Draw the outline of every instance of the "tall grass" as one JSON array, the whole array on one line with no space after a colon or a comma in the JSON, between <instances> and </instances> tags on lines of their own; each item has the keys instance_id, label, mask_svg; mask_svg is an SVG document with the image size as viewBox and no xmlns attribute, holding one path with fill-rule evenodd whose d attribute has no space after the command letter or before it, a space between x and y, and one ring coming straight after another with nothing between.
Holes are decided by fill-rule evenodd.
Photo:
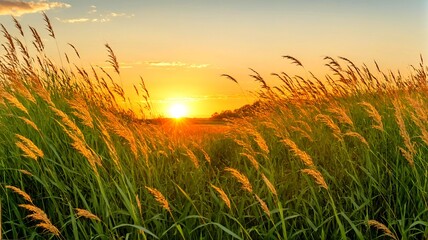
<instances>
[{"instance_id":1,"label":"tall grass","mask_svg":"<svg viewBox=\"0 0 428 240\"><path fill-rule=\"evenodd\" d=\"M272 86L259 74L252 69L251 77L261 84L259 93L260 104L253 108L251 117L242 117L228 121L229 128L224 133L201 137L171 137L171 130L144 120L131 110L123 107L128 100L121 83L120 66L111 47L106 44L108 60L114 69L112 73L105 69L74 65L58 48L58 55L66 57L66 63L60 67L46 56L44 43L37 30L30 27L33 40L29 46L24 45L30 38L14 18L20 36L14 37L3 27L3 54L0 60L0 106L1 236L5 239L31 239L48 238L71 239L180 239L376 239L382 237L396 239L423 239L428 237L428 136L427 113L428 108L426 67L422 60L409 75L403 76L400 72L382 71L377 64L375 72L365 66L359 67L346 58L325 58L331 73L321 80L309 72L304 76L290 76L286 73L272 74L282 82L280 86ZM151 107L149 93L142 82L139 96L147 102L141 113L148 115ZM49 38L55 38L52 25L45 15ZM303 63L290 56L283 56L305 71ZM78 51L71 45L72 54L80 58ZM238 84L235 78L225 75Z\"/></svg>"}]
</instances>

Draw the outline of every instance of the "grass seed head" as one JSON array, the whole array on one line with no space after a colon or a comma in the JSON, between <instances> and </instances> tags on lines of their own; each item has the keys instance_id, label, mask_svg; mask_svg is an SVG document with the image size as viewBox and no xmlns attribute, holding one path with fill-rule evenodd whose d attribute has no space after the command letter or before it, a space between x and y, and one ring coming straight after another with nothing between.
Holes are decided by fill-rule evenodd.
<instances>
[{"instance_id":1,"label":"grass seed head","mask_svg":"<svg viewBox=\"0 0 428 240\"><path fill-rule=\"evenodd\" d=\"M249 180L246 176L242 174L237 170L233 168L228 168L228 167L224 170L230 173L242 184L242 188L250 193L254 192L251 184Z\"/></svg>"},{"instance_id":2,"label":"grass seed head","mask_svg":"<svg viewBox=\"0 0 428 240\"><path fill-rule=\"evenodd\" d=\"M162 193L158 190L157 189L145 186L145 187L155 199L164 209L171 213L171 210L169 206L169 203Z\"/></svg>"},{"instance_id":3,"label":"grass seed head","mask_svg":"<svg viewBox=\"0 0 428 240\"><path fill-rule=\"evenodd\" d=\"M313 178L318 185L328 190L328 186L325 181L322 174L317 170L315 169L305 169L301 170L303 173L307 174Z\"/></svg>"},{"instance_id":4,"label":"grass seed head","mask_svg":"<svg viewBox=\"0 0 428 240\"><path fill-rule=\"evenodd\" d=\"M297 157L308 167L310 167L314 166L314 164L310 155L300 149L299 148L295 142L290 139L285 139L281 141L294 153L294 155Z\"/></svg>"},{"instance_id":5,"label":"grass seed head","mask_svg":"<svg viewBox=\"0 0 428 240\"><path fill-rule=\"evenodd\" d=\"M75 208L76 211L76 215L79 217L83 217L88 219L92 219L97 221L101 221L101 219L99 217L87 210L78 208Z\"/></svg>"},{"instance_id":6,"label":"grass seed head","mask_svg":"<svg viewBox=\"0 0 428 240\"><path fill-rule=\"evenodd\" d=\"M21 196L21 197L28 202L33 203L31 198L29 194L28 194L24 191L19 188L18 188L14 186L7 185L6 187L5 185L5 188L10 189L14 192Z\"/></svg>"},{"instance_id":7,"label":"grass seed head","mask_svg":"<svg viewBox=\"0 0 428 240\"><path fill-rule=\"evenodd\" d=\"M377 229L382 231L385 235L390 237L391 238L395 240L398 240L398 237L385 225L375 220L368 220L367 224L371 227L373 227Z\"/></svg>"},{"instance_id":8,"label":"grass seed head","mask_svg":"<svg viewBox=\"0 0 428 240\"><path fill-rule=\"evenodd\" d=\"M231 203L226 193L220 188L212 184L210 184L212 188L213 188L219 193L220 197L229 209L231 209Z\"/></svg>"},{"instance_id":9,"label":"grass seed head","mask_svg":"<svg viewBox=\"0 0 428 240\"><path fill-rule=\"evenodd\" d=\"M261 207L265 213L270 219L271 216L270 211L266 203L256 194L255 193L255 197L259 203L260 203Z\"/></svg>"},{"instance_id":10,"label":"grass seed head","mask_svg":"<svg viewBox=\"0 0 428 240\"><path fill-rule=\"evenodd\" d=\"M262 173L262 178L269 190L272 194L276 196L278 195L276 189L269 179Z\"/></svg>"}]
</instances>

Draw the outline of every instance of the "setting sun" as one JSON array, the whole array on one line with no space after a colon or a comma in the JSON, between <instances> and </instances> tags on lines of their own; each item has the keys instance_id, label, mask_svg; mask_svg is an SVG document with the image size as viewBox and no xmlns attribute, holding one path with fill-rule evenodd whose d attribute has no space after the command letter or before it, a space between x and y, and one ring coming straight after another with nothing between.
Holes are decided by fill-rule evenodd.
<instances>
[{"instance_id":1,"label":"setting sun","mask_svg":"<svg viewBox=\"0 0 428 240\"><path fill-rule=\"evenodd\" d=\"M170 106L168 110L169 117L178 119L179 118L186 117L188 113L188 107L180 103L175 103Z\"/></svg>"}]
</instances>

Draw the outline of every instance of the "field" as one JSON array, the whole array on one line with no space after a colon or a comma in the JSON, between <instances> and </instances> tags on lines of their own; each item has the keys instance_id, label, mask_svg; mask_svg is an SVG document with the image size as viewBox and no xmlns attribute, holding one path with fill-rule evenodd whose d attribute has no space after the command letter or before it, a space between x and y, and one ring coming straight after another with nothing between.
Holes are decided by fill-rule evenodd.
<instances>
[{"instance_id":1,"label":"field","mask_svg":"<svg viewBox=\"0 0 428 240\"><path fill-rule=\"evenodd\" d=\"M259 101L243 115L220 123L143 119L131 110L120 107L122 101L128 101L120 82L120 68L113 50L106 44L109 61L116 73L110 74L102 68L89 69L64 61L64 67L57 66L45 55L43 42L35 29L32 36L24 36L32 45L25 46L22 36L13 37L3 28L4 53L0 61L0 154L1 238L8 239L428 239L428 100L427 69L421 56L420 64L405 75L397 71L356 65L346 58L325 58L330 74L323 78L314 76L295 58L285 55L286 60L307 72L304 76L290 76L286 73L274 74L283 84L271 87L255 70L250 76L261 85L258 93ZM139 93L146 101L143 111L151 111L149 92L142 81ZM55 39L55 35L46 16L47 31ZM229 79L239 84L232 76L224 75ZM18 30L22 27L16 22Z\"/></svg>"}]
</instances>

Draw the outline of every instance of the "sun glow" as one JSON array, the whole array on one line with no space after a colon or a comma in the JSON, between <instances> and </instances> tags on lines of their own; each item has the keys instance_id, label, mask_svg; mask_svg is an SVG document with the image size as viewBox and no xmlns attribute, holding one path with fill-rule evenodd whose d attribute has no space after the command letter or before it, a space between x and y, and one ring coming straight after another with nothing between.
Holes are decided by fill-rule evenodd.
<instances>
[{"instance_id":1,"label":"sun glow","mask_svg":"<svg viewBox=\"0 0 428 240\"><path fill-rule=\"evenodd\" d=\"M176 119L182 118L187 116L188 112L188 107L180 103L174 103L169 107L168 112L169 116Z\"/></svg>"}]
</instances>

